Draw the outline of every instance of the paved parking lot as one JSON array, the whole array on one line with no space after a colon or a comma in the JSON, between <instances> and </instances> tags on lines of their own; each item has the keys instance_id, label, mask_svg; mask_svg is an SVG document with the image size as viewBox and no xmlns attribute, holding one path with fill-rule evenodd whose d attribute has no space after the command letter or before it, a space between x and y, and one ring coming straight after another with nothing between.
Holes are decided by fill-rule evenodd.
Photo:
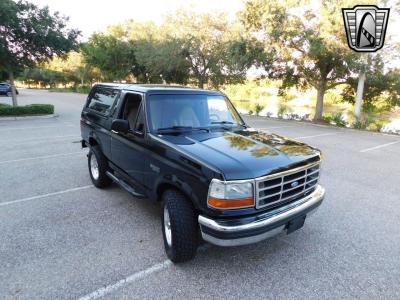
<instances>
[{"instance_id":1,"label":"paved parking lot","mask_svg":"<svg viewBox=\"0 0 400 300\"><path fill-rule=\"evenodd\" d=\"M136 199L115 185L105 191L92 187L87 168L86 150L81 150L79 122L81 108L85 99L84 95L21 90L20 104L35 103L54 103L59 116L55 118L11 121L0 121L0 299L94 299L102 297L106 299L210 298L283 299L338 299L400 299L400 273L400 137L293 122L250 117L247 122L255 127L301 140L321 149L324 155L321 183L327 189L327 196L319 211L308 220L302 229L290 235L283 235L254 245L232 248L222 248L204 244L194 261L174 266L167 260L163 249L159 206ZM0 97L0 102L9 102L10 98Z\"/></svg>"}]
</instances>

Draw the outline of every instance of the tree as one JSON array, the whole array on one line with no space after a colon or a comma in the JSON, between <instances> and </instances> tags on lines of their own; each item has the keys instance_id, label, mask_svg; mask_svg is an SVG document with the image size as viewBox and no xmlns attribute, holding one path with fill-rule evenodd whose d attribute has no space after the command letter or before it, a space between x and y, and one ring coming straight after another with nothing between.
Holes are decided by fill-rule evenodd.
<instances>
[{"instance_id":1,"label":"tree","mask_svg":"<svg viewBox=\"0 0 400 300\"><path fill-rule=\"evenodd\" d=\"M137 63L137 65L134 71L134 75L138 78L143 80L143 75L147 76L144 79L154 82L164 82L182 84L187 84L189 77L189 64L186 59L184 53L183 42L177 39L170 39L158 41L140 40L134 41L135 52Z\"/></svg>"},{"instance_id":2,"label":"tree","mask_svg":"<svg viewBox=\"0 0 400 300\"><path fill-rule=\"evenodd\" d=\"M13 105L16 106L17 102L14 84L14 73L26 67L30 67L38 63L49 59L56 55L60 56L77 47L77 38L80 33L78 30L67 28L67 24L68 18L60 16L58 12L51 14L48 7L41 8L31 3L24 1L15 2L11 0L2 0L0 3L0 71L5 71L9 74L9 78L12 86L12 91Z\"/></svg>"},{"instance_id":3,"label":"tree","mask_svg":"<svg viewBox=\"0 0 400 300\"><path fill-rule=\"evenodd\" d=\"M98 68L105 80L119 80L124 79L131 73L136 62L133 45L129 42L120 39L112 35L99 33L95 33L90 37L89 41L81 46L83 57L84 55L84 61L91 66Z\"/></svg>"},{"instance_id":4,"label":"tree","mask_svg":"<svg viewBox=\"0 0 400 300\"><path fill-rule=\"evenodd\" d=\"M191 75L196 78L199 87L203 88L205 84L211 83L212 86L216 87L221 84L238 82L244 80L246 73L246 68L249 67L248 61L232 59L239 54L244 54L247 50L245 44L235 43L240 40L240 34L237 26L240 24L229 24L224 14L196 14L180 10L173 15L168 16L162 26L167 34L166 35L184 42L183 46L184 48L183 52L190 67Z\"/></svg>"},{"instance_id":5,"label":"tree","mask_svg":"<svg viewBox=\"0 0 400 300\"><path fill-rule=\"evenodd\" d=\"M314 121L322 120L323 102L326 91L340 84L347 82L360 67L360 54L349 49L345 37L342 18L340 11L341 7L352 7L351 3L324 1L319 2L319 7L315 8L310 5L299 5L299 1L263 0L246 1L241 18L248 32L264 42L265 50L273 59L265 66L268 73L273 77L283 79L283 89L293 86L303 89L310 87L317 89L317 100Z\"/></svg>"},{"instance_id":6,"label":"tree","mask_svg":"<svg viewBox=\"0 0 400 300\"><path fill-rule=\"evenodd\" d=\"M43 68L54 71L58 72L62 76L62 80L58 81L65 84L72 83L76 86L79 84L82 86L86 84L90 85L95 78L99 76L93 67L85 63L83 56L80 52L71 51L66 55L62 57L55 57L50 61L44 64Z\"/></svg>"},{"instance_id":7,"label":"tree","mask_svg":"<svg viewBox=\"0 0 400 300\"><path fill-rule=\"evenodd\" d=\"M398 69L391 70L385 74L382 61L378 55L372 62L371 58L368 64L369 70L364 71L366 75L363 95L362 100L363 100L362 107L366 110L371 110L379 103L380 105L385 104L385 108L389 109L392 107L400 105L400 70ZM350 78L346 87L342 93L343 100L350 103L355 103L355 98L358 85L358 78ZM380 102L382 99L384 103Z\"/></svg>"}]
</instances>

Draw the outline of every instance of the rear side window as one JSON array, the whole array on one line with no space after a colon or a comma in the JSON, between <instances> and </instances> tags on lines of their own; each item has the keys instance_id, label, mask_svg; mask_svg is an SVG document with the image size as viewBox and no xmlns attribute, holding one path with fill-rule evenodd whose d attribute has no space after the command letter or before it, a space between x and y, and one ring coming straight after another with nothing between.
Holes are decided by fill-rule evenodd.
<instances>
[{"instance_id":1,"label":"rear side window","mask_svg":"<svg viewBox=\"0 0 400 300\"><path fill-rule=\"evenodd\" d=\"M88 106L89 108L98 112L105 115L108 115L112 107L114 102L118 96L120 91L106 88L96 88L96 89L89 100Z\"/></svg>"}]
</instances>

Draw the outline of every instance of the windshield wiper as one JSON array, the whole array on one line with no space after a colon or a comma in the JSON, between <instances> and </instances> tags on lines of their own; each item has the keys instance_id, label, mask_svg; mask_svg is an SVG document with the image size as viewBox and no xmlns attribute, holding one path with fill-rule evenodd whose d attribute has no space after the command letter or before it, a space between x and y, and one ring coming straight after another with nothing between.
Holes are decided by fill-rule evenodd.
<instances>
[{"instance_id":1,"label":"windshield wiper","mask_svg":"<svg viewBox=\"0 0 400 300\"><path fill-rule=\"evenodd\" d=\"M201 127L183 126L173 126L169 127L161 128L157 129L157 132L163 133L167 133L172 132L170 133L183 132L197 130L202 130L208 132L210 131L210 129L205 127Z\"/></svg>"},{"instance_id":2,"label":"windshield wiper","mask_svg":"<svg viewBox=\"0 0 400 300\"><path fill-rule=\"evenodd\" d=\"M230 121L212 121L211 124L233 124L231 125L236 124L238 124Z\"/></svg>"},{"instance_id":3,"label":"windshield wiper","mask_svg":"<svg viewBox=\"0 0 400 300\"><path fill-rule=\"evenodd\" d=\"M226 130L230 130L234 127L236 126L240 126L244 128L248 128L248 126L244 124L235 123L230 121L215 121L211 122L211 124L232 125L236 125L234 126L224 126L218 127L223 129Z\"/></svg>"}]
</instances>

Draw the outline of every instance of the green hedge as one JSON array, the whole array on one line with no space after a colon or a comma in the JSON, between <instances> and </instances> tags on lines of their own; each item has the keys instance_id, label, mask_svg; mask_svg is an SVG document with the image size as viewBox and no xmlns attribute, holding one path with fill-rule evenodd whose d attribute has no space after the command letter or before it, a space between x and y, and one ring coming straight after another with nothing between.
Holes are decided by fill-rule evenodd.
<instances>
[{"instance_id":1,"label":"green hedge","mask_svg":"<svg viewBox=\"0 0 400 300\"><path fill-rule=\"evenodd\" d=\"M78 87L59 88L53 88L49 89L49 92L68 92L79 93L88 94L90 91L92 87L90 86L80 86Z\"/></svg>"},{"instance_id":2,"label":"green hedge","mask_svg":"<svg viewBox=\"0 0 400 300\"><path fill-rule=\"evenodd\" d=\"M34 104L23 106L16 106L16 107L9 105L3 104L1 105L0 106L0 116L14 116L27 115L48 114L53 114L54 112L54 105L48 104Z\"/></svg>"}]
</instances>

